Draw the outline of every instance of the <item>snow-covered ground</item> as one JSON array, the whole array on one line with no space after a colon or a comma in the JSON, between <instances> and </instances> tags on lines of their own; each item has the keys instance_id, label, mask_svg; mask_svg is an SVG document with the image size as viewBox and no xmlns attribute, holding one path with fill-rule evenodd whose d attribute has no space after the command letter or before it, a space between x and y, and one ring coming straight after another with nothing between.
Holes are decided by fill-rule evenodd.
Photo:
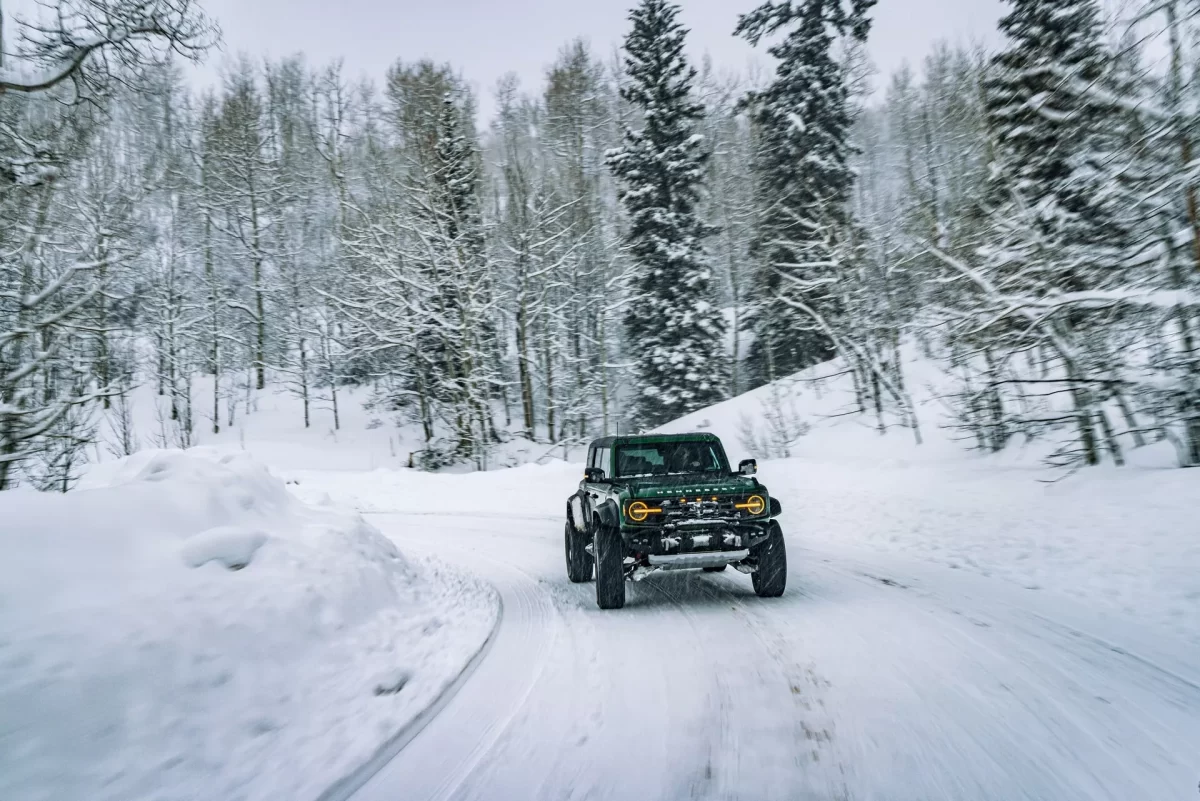
<instances>
[{"instance_id":1,"label":"snow-covered ground","mask_svg":"<svg viewBox=\"0 0 1200 801\"><path fill-rule=\"evenodd\" d=\"M409 559L358 514L297 502L278 477L243 453L148 451L94 471L81 489L65 496L21 491L0 494L0 797L8 801L132 801L136 799L309 799L358 770L450 686L491 635L499 610L491 587L426 559Z\"/></svg>"},{"instance_id":2,"label":"snow-covered ground","mask_svg":"<svg viewBox=\"0 0 1200 801\"><path fill-rule=\"evenodd\" d=\"M631 586L628 606L616 613L596 609L594 584L570 585L563 566L561 509L543 516L511 482L482 498L483 486L455 477L438 497L403 494L417 512L371 514L382 531L413 553L429 548L490 579L502 595L505 613L493 645L477 670L426 728L352 797L357 801L556 801L560 799L874 799L881 801L1118 801L1191 799L1200 744L1200 678L1195 649L1124 627L1110 614L979 575L872 551L853 557L808 542L785 511L790 556L789 591L778 601L759 600L741 574L662 574ZM577 473L522 468L545 494L566 492ZM436 544L417 532L438 532Z\"/></svg>"},{"instance_id":3,"label":"snow-covered ground","mask_svg":"<svg viewBox=\"0 0 1200 801\"><path fill-rule=\"evenodd\" d=\"M790 457L765 460L745 444L747 425L763 440L772 388L765 387L663 426L669 432L704 430L721 435L732 461L758 456L761 478L788 509L788 534L808 546L850 554L884 552L992 577L1046 597L1046 604L1064 596L1200 647L1200 471L1170 468L1170 454L1157 445L1132 454L1131 466L1094 468L1067 476L1044 467L1035 448L992 456L974 454L952 439L931 389L940 378L925 361L915 360L907 366L920 403L923 445L903 428L881 436L866 419L839 417L851 395L846 378L814 384L804 379L838 372L837 364L819 366L781 384L784 409L807 431L785 444ZM303 491L318 488L364 512L442 513L450 509L473 513L559 514L582 468L578 463L551 462L482 474L451 476L387 469L359 472L287 470Z\"/></svg>"},{"instance_id":4,"label":"snow-covered ground","mask_svg":"<svg viewBox=\"0 0 1200 801\"><path fill-rule=\"evenodd\" d=\"M509 609L489 657L437 719L355 796L360 801L412 799L745 798L1080 801L1191 798L1195 791L1200 726L1200 525L1195 518L1200 472L1161 468L1171 456L1153 448L1133 455L1131 467L1089 470L1068 476L1045 469L1034 447L994 457L969 453L950 439L921 363L913 364L925 445L901 429L882 437L864 420L840 417L849 395L837 382L787 384L782 399L804 432L785 443L790 457L762 461L760 477L782 501L791 563L788 594L778 603L755 598L740 575L657 575L632 587L628 607L618 613L596 611L592 586L567 583L560 550L564 500L579 480L580 464L530 465L488 474L449 476L387 470L359 473L289 470L302 496L324 495L362 511L409 551L422 549L409 533L418 525L439 532L438 550L493 580ZM721 434L734 460L755 455L744 442L748 427L762 440L766 388L670 424L667 431L706 430Z\"/></svg>"},{"instance_id":5,"label":"snow-covered ground","mask_svg":"<svg viewBox=\"0 0 1200 801\"><path fill-rule=\"evenodd\" d=\"M1200 520L1196 515L1200 494L1200 471L1176 469L1166 442L1129 453L1130 466L1091 468L1068 475L1045 468L1039 458L1049 447L1036 443L994 456L972 453L952 438L936 391L946 380L925 361L912 357L905 368L917 402L924 443L919 446L908 429L895 429L881 437L870 418L842 417L852 395L848 377L815 383L805 380L839 372L838 363L819 366L781 384L783 403L771 404L772 387L765 387L671 423L664 431L708 430L721 436L733 461L757 455L746 448L747 426L764 441L768 409L782 407L808 430L786 444L789 457L761 463L761 478L789 508L789 530L805 543L843 552L886 552L997 578L1045 596L1048 605L1060 594L1200 645Z\"/></svg>"},{"instance_id":6,"label":"snow-covered ground","mask_svg":"<svg viewBox=\"0 0 1200 801\"><path fill-rule=\"evenodd\" d=\"M788 595L764 602L734 573L658 575L632 587L627 608L602 613L591 586L567 583L562 551L563 501L575 489L582 465L553 460L480 474L427 474L403 469L411 443L385 420L347 403L342 431L302 429L295 400L275 394L192 457L168 453L97 468L66 500L20 493L0 499L10 560L0 564L0 798L645 799L1036 799L1038 801L1194 798L1200 752L1200 472L1163 468L1172 461L1158 446L1131 453L1131 466L1055 474L1034 445L996 456L973 455L951 439L935 393L940 380L922 361L908 364L925 444L901 428L881 437L868 420L846 416L845 379L805 380L839 371L835 363L666 426L669 431L706 430L721 434L733 459L760 456L760 477L782 502L790 562ZM479 583L434 566L438 557L491 583L505 610L484 658L394 760L375 750L420 712L487 638L496 611ZM8 519L24 521L29 535L8 541ZM250 460L268 462L298 502ZM363 513L405 556L355 517ZM397 695L374 693L411 677ZM764 420L785 410L773 435ZM530 461L533 445L508 461Z\"/></svg>"},{"instance_id":7,"label":"snow-covered ground","mask_svg":"<svg viewBox=\"0 0 1200 801\"><path fill-rule=\"evenodd\" d=\"M190 441L192 445L215 448L223 452L246 451L265 463L278 466L327 470L368 471L378 468L400 469L407 465L413 453L424 448L420 425L400 421L396 413L367 408L373 393L369 387L346 387L340 391L338 425L328 401L313 401L308 428L303 427L303 402L292 392L276 384L247 395L238 389L236 404L224 397L220 406L220 432L212 433L212 378L196 376L192 391L196 417ZM180 447L180 438L169 416L169 398L157 395L154 385L147 383L131 392L131 412L140 448ZM548 461L562 456L563 448L512 436L491 455L491 467L498 469L536 461ZM93 462L111 461L110 444L119 440L111 422L103 418L98 430L104 442L88 454ZM475 469L470 465L457 465L446 472L465 472ZM497 406L497 422L505 432L503 409Z\"/></svg>"}]
</instances>

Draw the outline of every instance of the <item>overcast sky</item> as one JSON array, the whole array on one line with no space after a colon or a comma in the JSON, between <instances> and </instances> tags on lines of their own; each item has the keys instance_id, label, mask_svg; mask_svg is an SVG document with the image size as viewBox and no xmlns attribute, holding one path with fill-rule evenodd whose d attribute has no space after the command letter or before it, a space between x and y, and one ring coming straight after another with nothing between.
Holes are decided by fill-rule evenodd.
<instances>
[{"instance_id":1,"label":"overcast sky","mask_svg":"<svg viewBox=\"0 0 1200 801\"><path fill-rule=\"evenodd\" d=\"M224 29L226 53L280 56L303 50L314 64L342 57L351 75L366 74L378 80L399 57L409 62L425 57L454 64L478 92L484 117L490 116L492 88L503 73L516 72L528 90L540 88L541 78L563 44L578 35L587 38L597 51L607 56L628 29L627 14L633 0L305 0L202 0L203 5ZM996 23L1003 11L1003 0L878 0L869 50L883 77L907 60L917 67L936 40L997 42ZM738 15L757 7L759 0L681 0L683 22L691 31L689 42L693 58L709 52L718 66L741 70L755 57L755 50L731 35ZM214 80L223 55L217 54L200 74L201 80ZM6 13L30 5L31 0L3 0Z\"/></svg>"}]
</instances>

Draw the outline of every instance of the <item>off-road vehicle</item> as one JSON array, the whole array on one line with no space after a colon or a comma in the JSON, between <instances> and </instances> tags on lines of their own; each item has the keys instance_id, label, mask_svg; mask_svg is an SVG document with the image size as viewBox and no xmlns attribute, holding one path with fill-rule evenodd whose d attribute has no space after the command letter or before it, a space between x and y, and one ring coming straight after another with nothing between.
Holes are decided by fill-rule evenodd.
<instances>
[{"instance_id":1,"label":"off-road vehicle","mask_svg":"<svg viewBox=\"0 0 1200 801\"><path fill-rule=\"evenodd\" d=\"M588 582L595 571L598 606L603 609L621 608L625 602L625 581L638 581L659 570L700 569L716 573L730 565L750 575L757 595L776 598L784 593L786 581L786 553L782 530L774 518L780 514L780 504L756 478L756 460L742 460L736 472L731 470L719 437L708 433L694 434L621 436L598 439L590 444L583 480L566 504L565 549L568 578L575 583Z\"/></svg>"}]
</instances>

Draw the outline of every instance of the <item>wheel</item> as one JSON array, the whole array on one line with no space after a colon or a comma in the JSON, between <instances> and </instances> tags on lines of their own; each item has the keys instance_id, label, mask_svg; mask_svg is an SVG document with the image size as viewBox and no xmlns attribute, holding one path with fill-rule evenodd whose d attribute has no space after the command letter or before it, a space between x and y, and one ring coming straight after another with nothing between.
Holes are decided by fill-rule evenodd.
<instances>
[{"instance_id":1,"label":"wheel","mask_svg":"<svg viewBox=\"0 0 1200 801\"><path fill-rule=\"evenodd\" d=\"M710 573L716 573L725 571L728 565L720 565L722 566L706 567L703 568L703 572Z\"/></svg>"},{"instance_id":2,"label":"wheel","mask_svg":"<svg viewBox=\"0 0 1200 801\"><path fill-rule=\"evenodd\" d=\"M782 596L786 587L787 569L786 548L781 528L777 522L772 522L769 529L768 538L753 549L752 554L757 560L757 570L751 574L754 590L759 597L773 598Z\"/></svg>"},{"instance_id":3,"label":"wheel","mask_svg":"<svg viewBox=\"0 0 1200 801\"><path fill-rule=\"evenodd\" d=\"M585 537L576 530L572 522L568 520L565 526L564 540L567 571L569 580L573 583L584 583L591 580L593 572L593 556L587 552Z\"/></svg>"},{"instance_id":4,"label":"wheel","mask_svg":"<svg viewBox=\"0 0 1200 801\"><path fill-rule=\"evenodd\" d=\"M594 538L595 550L597 605L602 609L621 609L625 603L624 545L618 530L603 526L599 526Z\"/></svg>"}]
</instances>

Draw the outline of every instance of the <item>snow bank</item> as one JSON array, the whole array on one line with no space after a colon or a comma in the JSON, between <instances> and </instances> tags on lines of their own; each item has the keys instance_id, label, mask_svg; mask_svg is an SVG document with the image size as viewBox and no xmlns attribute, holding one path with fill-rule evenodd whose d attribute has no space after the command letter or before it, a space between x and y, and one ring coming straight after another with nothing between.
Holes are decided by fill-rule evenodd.
<instances>
[{"instance_id":1,"label":"snow bank","mask_svg":"<svg viewBox=\"0 0 1200 801\"><path fill-rule=\"evenodd\" d=\"M8 801L175 799L309 799L362 764L442 692L487 639L497 615L496 601L488 588L433 565L412 562L359 516L303 505L267 469L243 455L196 451L146 451L95 472L79 491L63 496L20 492L0 494L0 796Z\"/></svg>"},{"instance_id":2,"label":"snow bank","mask_svg":"<svg viewBox=\"0 0 1200 801\"><path fill-rule=\"evenodd\" d=\"M782 520L791 543L819 552L854 556L858 550L933 563L1010 582L1038 596L1052 609L1062 600L1075 602L1116 625L1147 626L1171 639L1185 641L1200 654L1200 527L1195 512L1200 490L1200 471L1102 468L1054 484L1040 482L1025 469L1006 469L965 459L956 465L883 462L874 466L831 458L810 457L766 462L760 476L786 507Z\"/></svg>"}]
</instances>

